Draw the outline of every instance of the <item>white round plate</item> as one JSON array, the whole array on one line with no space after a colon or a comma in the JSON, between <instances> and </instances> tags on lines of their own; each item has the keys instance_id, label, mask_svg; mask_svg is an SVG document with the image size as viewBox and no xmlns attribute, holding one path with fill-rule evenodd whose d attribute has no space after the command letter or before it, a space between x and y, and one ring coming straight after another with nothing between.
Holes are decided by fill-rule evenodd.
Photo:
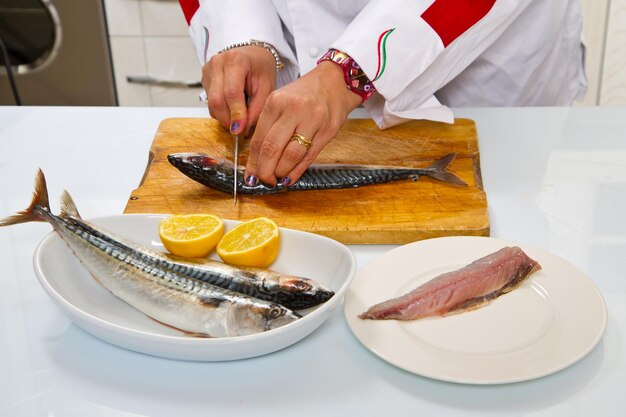
<instances>
[{"instance_id":1,"label":"white round plate","mask_svg":"<svg viewBox=\"0 0 626 417\"><path fill-rule=\"evenodd\" d=\"M350 328L363 345L382 359L401 368L419 375L451 382L474 384L502 384L533 379L556 372L578 361L597 345L606 327L607 313L603 297L592 281L579 270L564 260L543 250L531 246L493 238L473 237L446 237L415 242L395 249L379 257L360 270L346 293L344 312ZM478 309L444 317L435 317L406 322L393 320L363 320L357 316L376 303L402 295L442 273L458 269L505 246L518 246L543 266L516 289L501 296L488 305Z\"/></svg>"},{"instance_id":2,"label":"white round plate","mask_svg":"<svg viewBox=\"0 0 626 417\"><path fill-rule=\"evenodd\" d=\"M332 311L341 303L343 296L354 275L356 266L354 255L345 245L331 239L311 233L281 228L281 247L278 258L271 266L272 270L314 279L334 291L335 295L328 301L309 312L302 318L285 326L269 331L248 336L221 338L203 338L188 336L181 332L156 322L113 295L96 282L59 236L53 232L40 243L34 254L34 270L42 286L52 298L70 317L76 324L97 337L116 345L136 351L162 357L188 360L209 361L241 359L265 354L287 347L311 333L327 319ZM156 249L163 250L158 234L158 223L166 215L119 215L91 220L103 229ZM240 222L225 220L225 231L230 229Z\"/></svg>"}]
</instances>

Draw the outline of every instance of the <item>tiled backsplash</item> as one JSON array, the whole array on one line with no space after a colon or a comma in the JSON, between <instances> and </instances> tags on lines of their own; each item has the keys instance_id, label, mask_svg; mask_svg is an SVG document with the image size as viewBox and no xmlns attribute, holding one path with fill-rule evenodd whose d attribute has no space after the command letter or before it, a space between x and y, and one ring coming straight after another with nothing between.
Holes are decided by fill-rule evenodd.
<instances>
[{"instance_id":1,"label":"tiled backsplash","mask_svg":"<svg viewBox=\"0 0 626 417\"><path fill-rule=\"evenodd\" d=\"M117 92L120 106L205 106L197 99L202 88L187 88L155 86L127 82L126 76L142 76L167 81L200 81L201 67L195 54L188 32L187 25L177 0L105 0L105 4Z\"/></svg>"}]
</instances>

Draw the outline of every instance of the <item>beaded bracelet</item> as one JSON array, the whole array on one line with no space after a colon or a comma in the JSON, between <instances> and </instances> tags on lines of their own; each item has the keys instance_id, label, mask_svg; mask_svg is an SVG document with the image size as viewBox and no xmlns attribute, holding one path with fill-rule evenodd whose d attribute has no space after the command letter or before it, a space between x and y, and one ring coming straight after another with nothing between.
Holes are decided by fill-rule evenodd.
<instances>
[{"instance_id":1,"label":"beaded bracelet","mask_svg":"<svg viewBox=\"0 0 626 417\"><path fill-rule=\"evenodd\" d=\"M278 53L274 47L270 44L266 42L251 39L250 41L237 43L226 47L217 53L222 53L235 48L246 46L256 46L263 47L271 53L274 58L276 66L276 70L281 70L286 66L282 62Z\"/></svg>"}]
</instances>

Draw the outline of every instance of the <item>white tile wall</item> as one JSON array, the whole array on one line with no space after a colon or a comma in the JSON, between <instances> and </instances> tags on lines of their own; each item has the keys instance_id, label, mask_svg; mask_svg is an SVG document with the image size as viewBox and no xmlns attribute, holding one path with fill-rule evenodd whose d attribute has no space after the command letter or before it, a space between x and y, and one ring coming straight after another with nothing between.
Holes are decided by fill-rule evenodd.
<instances>
[{"instance_id":1,"label":"white tile wall","mask_svg":"<svg viewBox=\"0 0 626 417\"><path fill-rule=\"evenodd\" d=\"M126 75L139 75L147 73L147 68L144 47L144 40L142 36L110 36L111 52L115 75L115 82L120 106L151 106L151 102L150 91L148 87L140 85L128 83L126 80Z\"/></svg>"},{"instance_id":2,"label":"white tile wall","mask_svg":"<svg viewBox=\"0 0 626 417\"><path fill-rule=\"evenodd\" d=\"M120 106L205 106L198 99L201 88L190 89L186 88L151 86L126 82L126 76L148 76L169 81L200 81L201 69L188 33L188 28L181 9L177 0L104 0L106 9L118 98Z\"/></svg>"},{"instance_id":3,"label":"white tile wall","mask_svg":"<svg viewBox=\"0 0 626 417\"><path fill-rule=\"evenodd\" d=\"M139 2L139 0L105 0L105 10L107 21L109 36L140 36L143 34Z\"/></svg>"},{"instance_id":4,"label":"white tile wall","mask_svg":"<svg viewBox=\"0 0 626 417\"><path fill-rule=\"evenodd\" d=\"M184 80L192 80L199 81L201 76L201 67L196 55L189 37L160 37L144 36L144 41L149 74L154 77L160 78Z\"/></svg>"},{"instance_id":5,"label":"white tile wall","mask_svg":"<svg viewBox=\"0 0 626 417\"><path fill-rule=\"evenodd\" d=\"M186 37L144 37L148 67L148 73L153 77L170 81L200 81L201 69L190 40ZM199 101L198 96L202 90L201 88L182 88L150 87L152 103L155 106L205 106Z\"/></svg>"},{"instance_id":6,"label":"white tile wall","mask_svg":"<svg viewBox=\"0 0 626 417\"><path fill-rule=\"evenodd\" d=\"M207 107L199 99L199 95L202 89L177 89L153 86L155 87L150 87L150 91L152 103L153 106L162 107ZM208 116L208 109L207 111L207 118Z\"/></svg>"},{"instance_id":7,"label":"white tile wall","mask_svg":"<svg viewBox=\"0 0 626 417\"><path fill-rule=\"evenodd\" d=\"M177 0L140 0L140 7L144 36L189 36L188 27L180 6Z\"/></svg>"}]
</instances>

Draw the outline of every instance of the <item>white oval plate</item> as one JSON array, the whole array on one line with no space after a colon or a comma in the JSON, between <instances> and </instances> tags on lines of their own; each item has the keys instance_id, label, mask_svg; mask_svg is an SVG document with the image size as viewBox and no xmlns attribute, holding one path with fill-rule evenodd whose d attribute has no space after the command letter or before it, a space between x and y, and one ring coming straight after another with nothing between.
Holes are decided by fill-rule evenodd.
<instances>
[{"instance_id":1,"label":"white oval plate","mask_svg":"<svg viewBox=\"0 0 626 417\"><path fill-rule=\"evenodd\" d=\"M361 269L346 294L344 312L350 328L363 345L382 359L401 368L419 375L451 382L474 384L499 384L528 380L551 374L569 366L582 358L594 348L602 337L607 321L607 312L603 297L593 282L582 272L566 261L541 249L500 239L477 237L446 237L421 241L402 246L384 254ZM515 290L496 299L490 304L479 309L445 317L435 317L406 322L391 320L362 320L357 316L376 303L402 295L440 274L460 268L504 246L520 246L532 258L538 261L542 267Z\"/></svg>"},{"instance_id":2,"label":"white oval plate","mask_svg":"<svg viewBox=\"0 0 626 417\"><path fill-rule=\"evenodd\" d=\"M287 347L311 333L327 319L332 311L341 303L343 296L354 275L356 266L354 255L345 245L331 239L311 233L281 228L281 247L278 258L271 266L272 270L314 279L334 291L335 295L327 302L311 311L299 320L274 330L249 336L222 338L201 338L188 336L181 332L156 322L113 295L96 282L61 238L53 232L41 241L34 253L34 270L42 286L57 304L78 325L95 336L113 344L136 351L152 355L176 359L209 361L241 359L265 354ZM158 222L167 215L120 215L90 220L106 230L158 250L163 250L158 234ZM240 222L225 220L226 232Z\"/></svg>"}]
</instances>

